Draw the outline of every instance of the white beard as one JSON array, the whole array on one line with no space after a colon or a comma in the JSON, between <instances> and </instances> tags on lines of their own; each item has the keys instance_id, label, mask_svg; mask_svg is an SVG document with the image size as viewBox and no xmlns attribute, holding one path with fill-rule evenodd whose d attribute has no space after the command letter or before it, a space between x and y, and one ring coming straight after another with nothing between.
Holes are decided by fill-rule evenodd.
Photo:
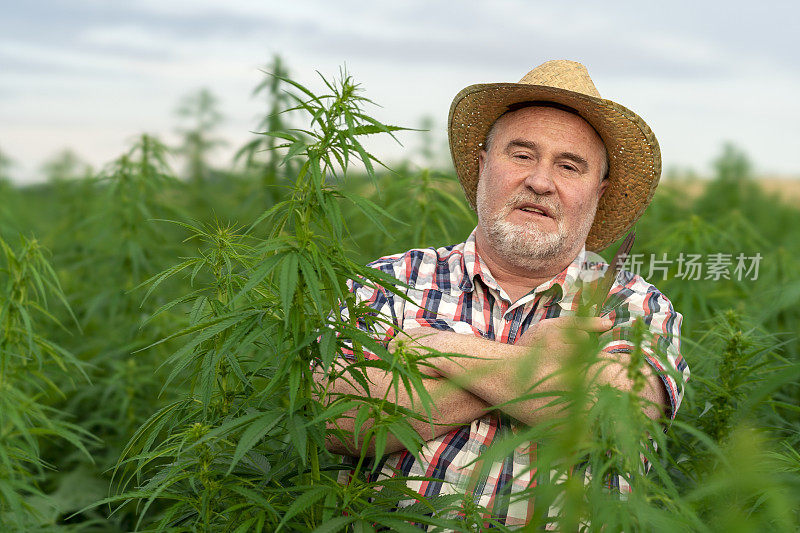
<instances>
[{"instance_id":1,"label":"white beard","mask_svg":"<svg viewBox=\"0 0 800 533\"><path fill-rule=\"evenodd\" d=\"M560 205L556 204L550 197L533 193L528 194L520 193L508 199L505 205L496 212L488 212L488 192L482 184L485 180L479 180L477 191L477 208L479 223L483 228L490 245L508 262L523 269L534 269L541 266L543 262L562 258L563 254L571 253L577 242L584 243L593 223L597 207L596 202L579 225L569 230L565 228ZM548 209L558 226L555 232L543 232L534 220L529 223L512 223L504 219L522 202L536 203Z\"/></svg>"}]
</instances>

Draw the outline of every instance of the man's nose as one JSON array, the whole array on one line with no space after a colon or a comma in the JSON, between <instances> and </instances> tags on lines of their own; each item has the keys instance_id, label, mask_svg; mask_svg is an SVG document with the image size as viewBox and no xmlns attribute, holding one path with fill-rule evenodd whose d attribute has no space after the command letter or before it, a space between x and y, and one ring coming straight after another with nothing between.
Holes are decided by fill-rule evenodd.
<instances>
[{"instance_id":1,"label":"man's nose","mask_svg":"<svg viewBox=\"0 0 800 533\"><path fill-rule=\"evenodd\" d=\"M542 195L555 192L555 188L552 173L552 169L548 169L546 165L538 164L529 170L525 180L525 185L536 193Z\"/></svg>"}]
</instances>

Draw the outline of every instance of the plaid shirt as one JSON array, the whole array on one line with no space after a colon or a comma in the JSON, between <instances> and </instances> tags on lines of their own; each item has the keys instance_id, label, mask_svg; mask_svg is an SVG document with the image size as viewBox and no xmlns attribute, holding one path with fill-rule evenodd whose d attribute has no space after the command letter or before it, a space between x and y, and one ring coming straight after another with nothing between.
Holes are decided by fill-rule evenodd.
<instances>
[{"instance_id":1,"label":"plaid shirt","mask_svg":"<svg viewBox=\"0 0 800 533\"><path fill-rule=\"evenodd\" d=\"M477 255L474 230L465 243L436 249L414 249L402 254L384 257L368 265L409 284L407 294L414 304L381 289L373 289L354 282L350 287L360 298L393 323L393 328L379 323L371 333L388 343L395 334L397 326L407 329L422 326L474 335L512 345L527 328L545 319L574 314L580 302L580 285L577 280L596 279L609 266L605 263L587 261L588 253L583 250L564 271L513 303ZM421 452L421 463L405 450L383 456L381 467L375 477L399 475L433 477L443 481L408 481L409 487L425 496L463 493L469 486L479 504L492 510L493 515L508 526L526 524L532 514L534 506L526 499L517 500L499 495L518 492L526 489L532 481L533 469L528 468L532 446L528 443L519 445L512 456L494 465L486 478L477 481L471 478L477 463L467 466L496 438L516 424L508 417L489 414L426 443ZM689 375L688 367L680 354L679 330L682 318L665 296L639 276L622 271L612 287L608 301L616 302L608 317L615 319L615 327L601 338L607 341L603 348L607 352L630 351L633 344L624 338L623 326L631 324L636 317L642 316L653 334L651 343L642 347L648 362L660 373L670 402L670 418L674 419L683 395L682 385L664 372L664 365L681 373L685 381ZM615 476L622 490L626 489L623 476ZM346 482L348 476L344 472L339 481ZM663 354L658 360L653 353Z\"/></svg>"}]
</instances>

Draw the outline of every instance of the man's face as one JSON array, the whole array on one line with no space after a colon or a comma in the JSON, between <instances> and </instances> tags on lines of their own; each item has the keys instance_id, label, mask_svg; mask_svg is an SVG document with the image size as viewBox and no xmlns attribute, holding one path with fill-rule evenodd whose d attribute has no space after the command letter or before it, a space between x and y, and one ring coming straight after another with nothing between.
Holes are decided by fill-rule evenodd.
<instances>
[{"instance_id":1,"label":"man's face","mask_svg":"<svg viewBox=\"0 0 800 533\"><path fill-rule=\"evenodd\" d=\"M577 115L551 107L528 107L506 114L496 122L488 151L481 151L479 162L479 180L477 189L478 241L486 253L493 254L512 265L525 269L539 269L545 261L561 264L571 261L583 246L593 222L599 200L607 183L601 178L605 167L605 148L600 138L590 125Z\"/></svg>"}]
</instances>

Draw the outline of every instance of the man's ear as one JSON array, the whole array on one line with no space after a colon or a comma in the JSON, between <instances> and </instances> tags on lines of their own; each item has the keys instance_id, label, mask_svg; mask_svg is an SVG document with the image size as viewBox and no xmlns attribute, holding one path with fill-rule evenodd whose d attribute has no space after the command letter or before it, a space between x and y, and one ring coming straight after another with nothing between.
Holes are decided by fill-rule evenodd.
<instances>
[{"instance_id":1,"label":"man's ear","mask_svg":"<svg viewBox=\"0 0 800 533\"><path fill-rule=\"evenodd\" d=\"M479 153L479 169L478 176L480 176L481 175L483 170L484 162L486 155L486 151L485 149L481 149Z\"/></svg>"},{"instance_id":2,"label":"man's ear","mask_svg":"<svg viewBox=\"0 0 800 533\"><path fill-rule=\"evenodd\" d=\"M607 187L609 182L609 178L604 178L599 185L598 194L598 200L602 197Z\"/></svg>"}]
</instances>

